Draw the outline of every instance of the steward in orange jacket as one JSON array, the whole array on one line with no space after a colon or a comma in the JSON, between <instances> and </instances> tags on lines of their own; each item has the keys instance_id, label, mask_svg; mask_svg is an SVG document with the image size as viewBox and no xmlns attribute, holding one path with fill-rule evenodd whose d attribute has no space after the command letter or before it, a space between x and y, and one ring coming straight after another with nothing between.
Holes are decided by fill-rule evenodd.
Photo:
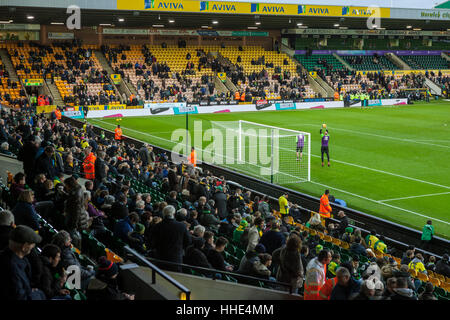
<instances>
[{"instance_id":1,"label":"steward in orange jacket","mask_svg":"<svg viewBox=\"0 0 450 320\"><path fill-rule=\"evenodd\" d=\"M115 137L114 135L115 140L122 140L122 128L121 130L120 125L117 125L117 128L115 130Z\"/></svg>"},{"instance_id":2,"label":"steward in orange jacket","mask_svg":"<svg viewBox=\"0 0 450 320\"><path fill-rule=\"evenodd\" d=\"M86 156L86 157L83 162L83 170L85 174L85 179L92 180L96 179L95 178L95 166L96 156L91 152L92 148L88 147L83 150Z\"/></svg>"},{"instance_id":3,"label":"steward in orange jacket","mask_svg":"<svg viewBox=\"0 0 450 320\"><path fill-rule=\"evenodd\" d=\"M191 150L190 156L188 158L188 162L190 163L195 167L196 167L197 159L197 155L194 147L192 147Z\"/></svg>"},{"instance_id":4,"label":"steward in orange jacket","mask_svg":"<svg viewBox=\"0 0 450 320\"><path fill-rule=\"evenodd\" d=\"M330 218L332 210L332 209L329 203L329 197L328 199L329 194L329 190L325 190L325 192L320 199L320 204L319 213L322 217L326 218Z\"/></svg>"},{"instance_id":5,"label":"steward in orange jacket","mask_svg":"<svg viewBox=\"0 0 450 320\"><path fill-rule=\"evenodd\" d=\"M325 283L321 288L319 292L319 298L322 300L330 300L330 297L333 290L337 282L337 277L332 278L328 279L327 279Z\"/></svg>"},{"instance_id":6,"label":"steward in orange jacket","mask_svg":"<svg viewBox=\"0 0 450 320\"><path fill-rule=\"evenodd\" d=\"M235 94L235 101L239 101L240 99L240 95L239 91L236 91Z\"/></svg>"},{"instance_id":7,"label":"steward in orange jacket","mask_svg":"<svg viewBox=\"0 0 450 320\"><path fill-rule=\"evenodd\" d=\"M62 116L62 114L60 110L58 109L56 109L55 112L56 119L61 120Z\"/></svg>"}]
</instances>

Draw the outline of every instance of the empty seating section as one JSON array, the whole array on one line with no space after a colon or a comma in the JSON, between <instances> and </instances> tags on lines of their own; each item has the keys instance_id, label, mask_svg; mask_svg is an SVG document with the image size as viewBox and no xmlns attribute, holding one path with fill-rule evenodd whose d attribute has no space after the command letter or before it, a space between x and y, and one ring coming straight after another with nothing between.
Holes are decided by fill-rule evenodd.
<instances>
[{"instance_id":1,"label":"empty seating section","mask_svg":"<svg viewBox=\"0 0 450 320\"><path fill-rule=\"evenodd\" d=\"M400 69L384 56L363 56L345 55L340 56L356 70L395 70Z\"/></svg>"},{"instance_id":2,"label":"empty seating section","mask_svg":"<svg viewBox=\"0 0 450 320\"><path fill-rule=\"evenodd\" d=\"M228 59L234 64L237 64L243 68L245 76L248 76L253 73L260 73L263 69L267 71L269 84L269 87L265 87L266 98L271 99L281 99L275 88L275 84L279 83L278 80L272 78L276 73L276 67L280 67L281 71L279 74L283 74L285 72L289 72L291 79L298 76L296 63L287 54L274 51L265 50L263 47L257 46L242 46L243 51L239 51L237 47L218 48L218 52L223 56ZM315 93L313 89L308 85L303 86L304 92L303 91L304 98L310 98L314 97ZM238 81L238 89L244 91L249 85L248 81L245 83ZM264 56L264 64L252 64L252 60L255 61ZM241 58L241 62L237 62L239 56ZM265 65L270 63L270 67Z\"/></svg>"},{"instance_id":3,"label":"empty seating section","mask_svg":"<svg viewBox=\"0 0 450 320\"><path fill-rule=\"evenodd\" d=\"M422 69L433 70L446 69L450 69L450 61L447 60L439 55L415 55L413 56L400 56L401 59L413 69Z\"/></svg>"},{"instance_id":4,"label":"empty seating section","mask_svg":"<svg viewBox=\"0 0 450 320\"><path fill-rule=\"evenodd\" d=\"M333 71L346 70L346 68L335 56L327 54L316 54L312 55L295 55L295 57L308 71L312 71L320 69L325 71L325 75L329 71Z\"/></svg>"},{"instance_id":5,"label":"empty seating section","mask_svg":"<svg viewBox=\"0 0 450 320\"><path fill-rule=\"evenodd\" d=\"M192 80L192 85L201 84L201 79L202 75L214 75L211 69L202 67L200 71L198 70L199 58L197 55L197 49L204 49L207 54L209 47L189 46L185 48L179 48L176 46L167 46L167 48L163 48L159 45L146 45L150 52L156 59L156 63L166 63L170 69L169 78L164 79L165 87L176 85L181 87L180 83L174 75L179 72L180 77L185 70L188 62L193 62L195 74L185 74L186 78ZM138 81L145 81L144 75L136 75L134 66L136 63L147 66L144 72L150 71L151 73L148 78L154 81L155 87L163 88L163 79L153 74L151 66L145 63L145 58L142 52L142 46L134 45L129 49L122 52L126 57L125 61L121 59L122 54L118 55L117 62L112 62L111 67L114 69L122 64L131 63L133 68L123 70L125 77L129 77L130 81L134 86L136 90L141 97L145 97L145 92L142 86L138 87ZM189 102L193 100L193 91L187 88L187 92L183 93ZM164 100L160 99L158 94L153 97L155 98L148 100L154 102L163 102ZM164 101L171 102L177 101L176 96L171 96ZM188 61L186 56L189 52L191 57ZM118 48L119 46L111 45L110 48ZM109 59L108 53L105 58Z\"/></svg>"}]
</instances>

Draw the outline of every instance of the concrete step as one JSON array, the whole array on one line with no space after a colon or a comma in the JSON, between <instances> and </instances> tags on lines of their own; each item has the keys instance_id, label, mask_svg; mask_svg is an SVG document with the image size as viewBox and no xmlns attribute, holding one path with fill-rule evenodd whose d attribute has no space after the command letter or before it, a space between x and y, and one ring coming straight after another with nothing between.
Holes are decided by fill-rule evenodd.
<instances>
[{"instance_id":1,"label":"concrete step","mask_svg":"<svg viewBox=\"0 0 450 320\"><path fill-rule=\"evenodd\" d=\"M9 74L9 79L12 81L19 81L19 78L16 72L8 53L6 49L0 49L0 57L7 70Z\"/></svg>"},{"instance_id":2,"label":"concrete step","mask_svg":"<svg viewBox=\"0 0 450 320\"><path fill-rule=\"evenodd\" d=\"M58 106L63 106L64 104L64 102L61 96L57 87L54 83L52 84L50 79L46 79L45 81L48 87L53 98L53 103Z\"/></svg>"}]
</instances>

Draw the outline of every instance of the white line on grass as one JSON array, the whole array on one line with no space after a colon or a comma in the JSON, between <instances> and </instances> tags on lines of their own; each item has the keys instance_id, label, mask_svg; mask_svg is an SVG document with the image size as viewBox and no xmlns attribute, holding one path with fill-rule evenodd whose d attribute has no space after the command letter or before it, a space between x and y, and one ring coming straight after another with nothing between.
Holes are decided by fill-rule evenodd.
<instances>
[{"instance_id":1,"label":"white line on grass","mask_svg":"<svg viewBox=\"0 0 450 320\"><path fill-rule=\"evenodd\" d=\"M353 193L340 189L327 185L313 181L310 181L311 183L323 186L329 189L335 190L360 198L376 203L393 208L399 210L407 212L426 218L441 222L445 224L450 225L450 223L433 217L426 216L416 212L410 210L384 203L378 200L376 200L369 198ZM163 138L151 135L151 134L139 131L129 128L121 126L121 127L131 131L133 131L143 135L145 135L159 139L167 142L174 143L173 141ZM114 127L115 125L114 124L103 121L102 120L92 119L92 120L109 125Z\"/></svg>"},{"instance_id":2,"label":"white line on grass","mask_svg":"<svg viewBox=\"0 0 450 320\"><path fill-rule=\"evenodd\" d=\"M397 198L387 199L383 200L379 200L377 201L383 202L392 201L408 199L424 197L435 196L441 195L450 194L450 192L442 192L444 193L439 193L429 194L413 196Z\"/></svg>"},{"instance_id":3,"label":"white line on grass","mask_svg":"<svg viewBox=\"0 0 450 320\"><path fill-rule=\"evenodd\" d=\"M416 143L421 144L440 147L450 149L450 146L443 145L424 142L422 142L418 140L402 138L399 138L382 135L374 134L361 131L357 131L346 129L339 128L335 127L332 127L333 130L337 130L344 131L357 134L360 135L366 135L378 137L388 139L406 142ZM317 124L302 124L300 125L312 126L317 127Z\"/></svg>"},{"instance_id":4,"label":"white line on grass","mask_svg":"<svg viewBox=\"0 0 450 320\"><path fill-rule=\"evenodd\" d=\"M393 208L399 210L411 213L415 215L423 217L428 219L432 219L448 225L450 225L450 223L446 221L441 220L434 217L430 217L410 210L399 207L384 203L380 201L369 198L353 193L324 184L312 181L309 182L326 187L327 189L336 190L363 199L376 203Z\"/></svg>"}]
</instances>

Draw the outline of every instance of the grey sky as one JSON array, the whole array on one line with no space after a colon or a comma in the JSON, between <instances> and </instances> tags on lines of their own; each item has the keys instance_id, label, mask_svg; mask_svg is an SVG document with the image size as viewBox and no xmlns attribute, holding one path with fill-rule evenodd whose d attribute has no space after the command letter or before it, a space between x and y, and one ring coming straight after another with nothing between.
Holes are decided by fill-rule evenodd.
<instances>
[{"instance_id":1,"label":"grey sky","mask_svg":"<svg viewBox=\"0 0 450 320\"><path fill-rule=\"evenodd\" d=\"M294 0L235 0L233 1L246 2L273 3L299 4L322 5L338 5L361 6L365 6L376 5L380 7L407 8L416 8L427 9L432 8L437 5L446 1L447 0L433 0L429 1L419 0L346 0L336 0L332 1L326 0L308 0L304 1ZM229 0L215 0L218 1L231 1Z\"/></svg>"}]
</instances>

